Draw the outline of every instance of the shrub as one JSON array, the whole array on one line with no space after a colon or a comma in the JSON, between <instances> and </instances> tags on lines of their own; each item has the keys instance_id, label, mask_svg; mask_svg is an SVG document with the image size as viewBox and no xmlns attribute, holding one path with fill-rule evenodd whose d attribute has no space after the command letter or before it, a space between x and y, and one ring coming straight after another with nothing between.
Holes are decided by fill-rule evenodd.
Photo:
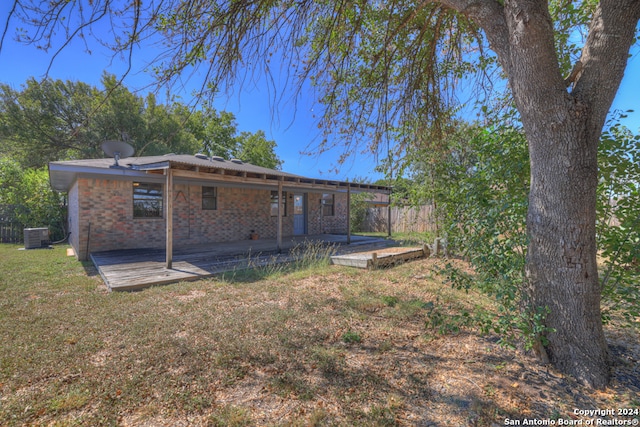
<instances>
[{"instance_id":1,"label":"shrub","mask_svg":"<svg viewBox=\"0 0 640 427\"><path fill-rule=\"evenodd\" d=\"M52 240L62 239L65 235L65 226L66 208L63 197L50 187L48 171L44 168L38 169L22 169L17 162L7 158L0 158L0 204L14 206L14 214L17 221L25 227L40 227L45 226L49 227Z\"/></svg>"}]
</instances>

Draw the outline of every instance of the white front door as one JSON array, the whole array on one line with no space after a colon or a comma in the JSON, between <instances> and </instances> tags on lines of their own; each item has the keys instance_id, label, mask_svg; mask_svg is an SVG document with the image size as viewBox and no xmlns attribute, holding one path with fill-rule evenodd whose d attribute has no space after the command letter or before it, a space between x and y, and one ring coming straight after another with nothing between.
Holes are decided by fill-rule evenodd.
<instances>
[{"instance_id":1,"label":"white front door","mask_svg":"<svg viewBox=\"0 0 640 427\"><path fill-rule=\"evenodd\" d=\"M307 230L306 207L306 194L294 194L293 198L294 200L294 235L302 235L306 234Z\"/></svg>"}]
</instances>

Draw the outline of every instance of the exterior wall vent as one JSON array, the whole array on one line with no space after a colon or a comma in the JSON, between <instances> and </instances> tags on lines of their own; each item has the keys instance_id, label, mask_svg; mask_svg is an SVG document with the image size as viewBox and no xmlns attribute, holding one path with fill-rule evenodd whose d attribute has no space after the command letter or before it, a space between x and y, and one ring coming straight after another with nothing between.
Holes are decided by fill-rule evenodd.
<instances>
[{"instance_id":1,"label":"exterior wall vent","mask_svg":"<svg viewBox=\"0 0 640 427\"><path fill-rule=\"evenodd\" d=\"M44 247L49 245L49 232L48 228L24 228L24 239L25 249L31 249Z\"/></svg>"},{"instance_id":2,"label":"exterior wall vent","mask_svg":"<svg viewBox=\"0 0 640 427\"><path fill-rule=\"evenodd\" d=\"M243 164L243 161L239 159L233 158L235 159L231 159L230 161L237 164Z\"/></svg>"}]
</instances>

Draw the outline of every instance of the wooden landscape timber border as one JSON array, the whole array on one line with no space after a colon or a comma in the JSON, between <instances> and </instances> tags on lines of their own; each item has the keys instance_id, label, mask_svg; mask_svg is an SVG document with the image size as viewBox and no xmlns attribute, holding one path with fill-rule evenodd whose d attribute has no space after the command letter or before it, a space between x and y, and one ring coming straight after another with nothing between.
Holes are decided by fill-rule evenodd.
<instances>
[{"instance_id":1,"label":"wooden landscape timber border","mask_svg":"<svg viewBox=\"0 0 640 427\"><path fill-rule=\"evenodd\" d=\"M386 267L406 262L415 259L427 257L431 254L428 246L422 247L405 247L387 248L378 250L341 255L332 256L331 260L333 264L366 269L373 269Z\"/></svg>"}]
</instances>

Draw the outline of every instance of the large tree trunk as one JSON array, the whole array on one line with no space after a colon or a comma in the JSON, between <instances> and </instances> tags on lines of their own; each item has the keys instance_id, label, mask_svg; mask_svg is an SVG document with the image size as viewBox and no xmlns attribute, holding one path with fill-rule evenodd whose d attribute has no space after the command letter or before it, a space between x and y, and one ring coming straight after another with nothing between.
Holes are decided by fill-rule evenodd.
<instances>
[{"instance_id":1,"label":"large tree trunk","mask_svg":"<svg viewBox=\"0 0 640 427\"><path fill-rule=\"evenodd\" d=\"M549 311L543 324L552 331L545 334L548 358L557 368L594 387L604 387L609 381L607 345L603 333L600 308L600 290L596 260L595 219L597 177L597 144L600 134L588 135L585 131L585 111L574 111L566 116L568 122L560 126L545 126L528 135L531 160L531 186L527 224L530 241L527 257L527 274L530 286L528 290L530 311L542 308Z\"/></svg>"},{"instance_id":2,"label":"large tree trunk","mask_svg":"<svg viewBox=\"0 0 640 427\"><path fill-rule=\"evenodd\" d=\"M552 24L544 4L538 3L527 9L516 9L507 21L510 28L511 48L510 81L528 140L530 156L531 176L527 230L530 241L527 254L528 308L532 314L542 310L547 315L542 321L548 331L542 336L550 362L562 371L593 387L604 387L610 379L606 339L603 332L600 309L600 292L596 258L595 223L597 178L597 147L606 112L568 92L558 67L553 46Z\"/></svg>"},{"instance_id":3,"label":"large tree trunk","mask_svg":"<svg viewBox=\"0 0 640 427\"><path fill-rule=\"evenodd\" d=\"M553 27L544 2L507 2L507 24L510 29L510 81L529 143L531 178L527 229L530 241L527 256L529 310L542 309L548 311L543 323L550 330L543 335L549 360L562 371L593 387L604 387L610 380L608 349L603 330L600 309L600 288L596 258L597 252L595 226L596 221L597 149L603 125L625 69L628 50L633 40L640 6L638 1L614 2L603 0L593 18L581 60L584 67L568 88L559 72L553 46Z\"/></svg>"},{"instance_id":4,"label":"large tree trunk","mask_svg":"<svg viewBox=\"0 0 640 427\"><path fill-rule=\"evenodd\" d=\"M608 106L604 111L594 111L593 104L581 100L568 92L558 66L554 45L553 26L545 2L515 2L506 2L506 21L509 28L509 79L516 103L522 118L529 146L531 177L527 228L529 239L526 268L529 286L526 290L528 311L533 314L542 310L547 315L541 322L550 330L542 335L549 359L559 369L594 387L604 387L609 381L607 345L603 333L600 309L600 293L596 257L595 225L597 173L597 146Z\"/></svg>"},{"instance_id":5,"label":"large tree trunk","mask_svg":"<svg viewBox=\"0 0 640 427\"><path fill-rule=\"evenodd\" d=\"M542 323L549 330L542 336L549 359L557 368L594 387L606 386L610 378L607 346L602 327L600 308L600 290L596 260L595 224L597 178L597 146L605 119L623 75L630 46L633 42L640 13L640 0L602 0L594 14L581 58L582 72L574 76L569 88L560 72L554 44L554 26L545 0L505 0L503 7L496 1L440 0L472 17L485 31L490 43L507 75L529 144L531 172L531 183L527 228L530 240L527 256L527 309L534 313L539 309L547 313Z\"/></svg>"}]
</instances>

